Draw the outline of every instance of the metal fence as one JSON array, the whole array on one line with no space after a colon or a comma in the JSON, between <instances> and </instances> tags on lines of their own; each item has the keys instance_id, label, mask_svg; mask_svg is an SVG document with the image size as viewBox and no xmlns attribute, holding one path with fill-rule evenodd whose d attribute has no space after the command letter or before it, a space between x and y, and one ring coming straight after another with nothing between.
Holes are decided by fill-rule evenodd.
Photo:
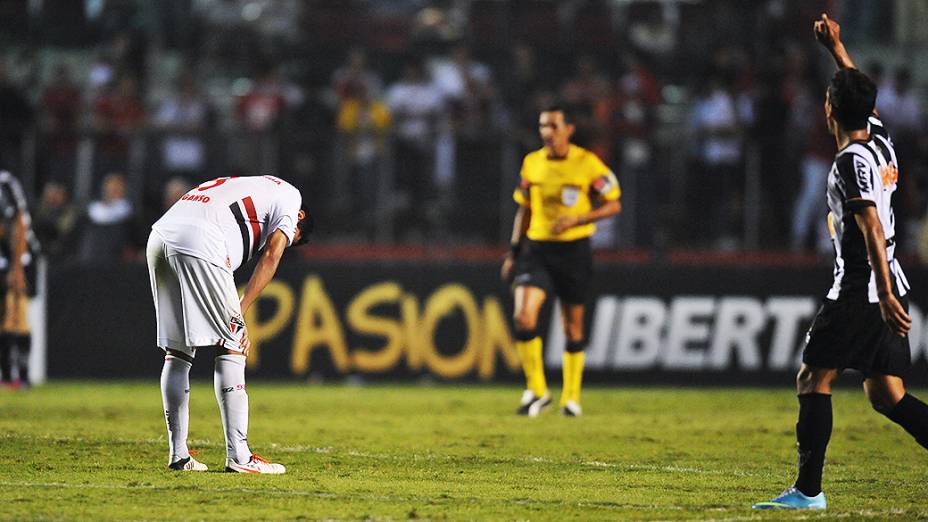
<instances>
[{"instance_id":1,"label":"metal fence","mask_svg":"<svg viewBox=\"0 0 928 522\"><path fill-rule=\"evenodd\" d=\"M22 160L17 171L33 199L49 179L64 182L79 205L97 196L102 178L112 171L126 174L133 205L140 214L154 220L163 209L162 191L168 180L178 176L194 184L216 177L270 173L283 177L301 188L317 219L319 240L381 243L459 243L498 244L508 240L515 207L510 195L517 182L521 157L529 150L506 131L470 137L452 136L446 143L428 143L418 163L410 162L408 149L396 136L385 136L375 157L363 166L351 157L349 137L327 129L288 128L263 133L229 130L186 132L148 130L122 135L86 131L63 137L29 131L22 141ZM688 155L682 121L665 120L654 129L647 161L626 161L618 151L614 167L623 188L623 211L614 222L601 223L596 243L599 248L713 246L691 232L706 227L697 204L699 177L694 172ZM749 141L745 143L744 166L737 181L743 202L740 219L733 225L739 237L738 248L758 249L764 208L758 148ZM184 145L191 157L179 159L170 155L184 154ZM618 142L615 149L620 152L625 144Z\"/></svg>"}]
</instances>

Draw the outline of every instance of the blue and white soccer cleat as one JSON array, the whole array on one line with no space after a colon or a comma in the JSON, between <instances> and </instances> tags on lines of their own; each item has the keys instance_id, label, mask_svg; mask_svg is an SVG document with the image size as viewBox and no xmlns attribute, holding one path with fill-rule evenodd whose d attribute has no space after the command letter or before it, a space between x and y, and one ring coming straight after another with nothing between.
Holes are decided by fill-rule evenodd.
<instances>
[{"instance_id":1,"label":"blue and white soccer cleat","mask_svg":"<svg viewBox=\"0 0 928 522\"><path fill-rule=\"evenodd\" d=\"M823 491L813 497L807 496L794 487L790 487L777 497L769 501L757 503L752 506L753 509L799 509L822 510L826 509L826 499Z\"/></svg>"}]
</instances>

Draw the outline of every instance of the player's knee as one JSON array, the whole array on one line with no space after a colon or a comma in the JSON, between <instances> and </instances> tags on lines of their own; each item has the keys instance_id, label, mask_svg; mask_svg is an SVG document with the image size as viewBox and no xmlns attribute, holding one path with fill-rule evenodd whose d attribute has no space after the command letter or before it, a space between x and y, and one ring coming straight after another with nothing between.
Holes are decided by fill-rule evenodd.
<instances>
[{"instance_id":1,"label":"player's knee","mask_svg":"<svg viewBox=\"0 0 928 522\"><path fill-rule=\"evenodd\" d=\"M830 372L811 368L807 366L803 366L797 375L796 381L798 394L803 394L819 392L827 392L830 388L831 381L832 377Z\"/></svg>"},{"instance_id":2,"label":"player's knee","mask_svg":"<svg viewBox=\"0 0 928 522\"><path fill-rule=\"evenodd\" d=\"M565 332L568 342L572 342L581 343L585 342L583 329L582 325L578 326L568 326Z\"/></svg>"},{"instance_id":3,"label":"player's knee","mask_svg":"<svg viewBox=\"0 0 928 522\"><path fill-rule=\"evenodd\" d=\"M531 314L523 312L515 314L514 318L515 328L518 331L535 331L537 327L537 318Z\"/></svg>"},{"instance_id":4,"label":"player's knee","mask_svg":"<svg viewBox=\"0 0 928 522\"><path fill-rule=\"evenodd\" d=\"M585 340L582 339L578 341L568 341L565 348L566 352L571 353L575 353L584 352L586 345Z\"/></svg>"},{"instance_id":5,"label":"player's knee","mask_svg":"<svg viewBox=\"0 0 928 522\"><path fill-rule=\"evenodd\" d=\"M895 405L895 404L888 395L867 392L867 397L873 409L879 413L884 415L888 415Z\"/></svg>"},{"instance_id":6,"label":"player's knee","mask_svg":"<svg viewBox=\"0 0 928 522\"><path fill-rule=\"evenodd\" d=\"M886 415L890 413L899 401L904 395L904 390L898 398L889 388L875 384L869 383L865 380L864 387L864 391L873 409L879 413Z\"/></svg>"},{"instance_id":7,"label":"player's knee","mask_svg":"<svg viewBox=\"0 0 928 522\"><path fill-rule=\"evenodd\" d=\"M191 364L193 363L193 358L186 353L176 350L170 349L166 349L166 353L165 358L169 357L174 357L182 360L187 362Z\"/></svg>"},{"instance_id":8,"label":"player's knee","mask_svg":"<svg viewBox=\"0 0 928 522\"><path fill-rule=\"evenodd\" d=\"M809 388L812 383L813 377L813 373L810 369L806 367L802 367L799 371L796 377L796 383L798 392L803 394L803 390Z\"/></svg>"}]
</instances>

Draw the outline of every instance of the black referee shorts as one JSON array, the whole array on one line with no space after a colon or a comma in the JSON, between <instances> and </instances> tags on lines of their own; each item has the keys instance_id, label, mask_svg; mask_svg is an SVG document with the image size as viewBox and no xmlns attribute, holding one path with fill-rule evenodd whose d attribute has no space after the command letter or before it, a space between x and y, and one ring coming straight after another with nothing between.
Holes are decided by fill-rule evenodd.
<instances>
[{"instance_id":1,"label":"black referee shorts","mask_svg":"<svg viewBox=\"0 0 928 522\"><path fill-rule=\"evenodd\" d=\"M586 304L589 298L592 280L592 252L589 237L578 240L565 242L551 241L534 241L526 240L516 261L516 272L513 283L514 286L533 286L541 288L550 293L552 289L564 304Z\"/></svg>"},{"instance_id":2,"label":"black referee shorts","mask_svg":"<svg viewBox=\"0 0 928 522\"><path fill-rule=\"evenodd\" d=\"M865 297L861 299L825 300L810 328L802 357L803 363L820 368L846 369L850 368L858 370L866 376L881 374L903 377L911 366L911 355L908 337L901 337L893 333L883 321L878 304L867 302ZM908 312L908 299L901 296L900 302Z\"/></svg>"}]
</instances>

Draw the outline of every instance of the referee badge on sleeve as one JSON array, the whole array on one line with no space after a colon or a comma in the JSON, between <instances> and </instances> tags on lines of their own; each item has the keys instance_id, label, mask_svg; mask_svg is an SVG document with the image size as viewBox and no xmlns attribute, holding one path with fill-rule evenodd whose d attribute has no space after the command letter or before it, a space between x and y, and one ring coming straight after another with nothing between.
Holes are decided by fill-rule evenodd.
<instances>
[{"instance_id":1,"label":"referee badge on sleeve","mask_svg":"<svg viewBox=\"0 0 928 522\"><path fill-rule=\"evenodd\" d=\"M609 173L596 179L592 183L592 188L600 195L606 195L618 185L618 182L614 174L610 171Z\"/></svg>"},{"instance_id":2,"label":"referee badge on sleeve","mask_svg":"<svg viewBox=\"0 0 928 522\"><path fill-rule=\"evenodd\" d=\"M573 185L563 185L561 193L561 200L563 205L570 207L576 204L579 198L580 192L580 187Z\"/></svg>"}]
</instances>

